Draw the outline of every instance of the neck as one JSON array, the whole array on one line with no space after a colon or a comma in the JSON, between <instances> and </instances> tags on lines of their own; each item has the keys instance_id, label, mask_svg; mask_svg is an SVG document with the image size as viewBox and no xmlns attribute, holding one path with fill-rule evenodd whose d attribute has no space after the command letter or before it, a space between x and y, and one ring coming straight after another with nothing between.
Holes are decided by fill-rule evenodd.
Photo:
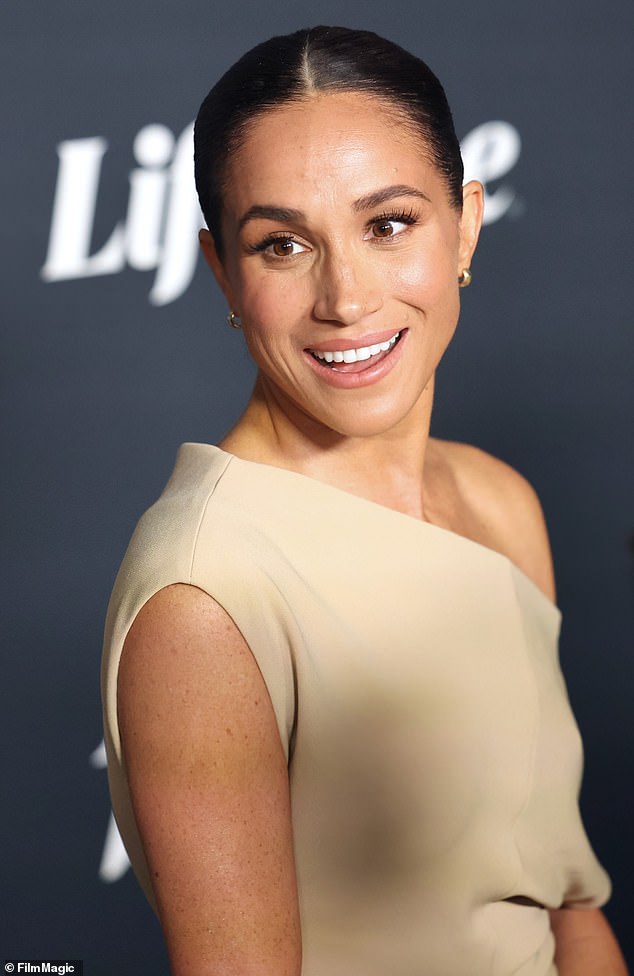
<instances>
[{"instance_id":1,"label":"neck","mask_svg":"<svg viewBox=\"0 0 634 976\"><path fill-rule=\"evenodd\" d=\"M434 385L433 378L412 410L398 425L386 431L366 436L350 436L331 430L287 403L282 403L263 377L258 376L252 396L243 415L220 445L224 449L243 458L293 470L414 517L424 518L424 470L430 439L429 435Z\"/></svg>"}]
</instances>

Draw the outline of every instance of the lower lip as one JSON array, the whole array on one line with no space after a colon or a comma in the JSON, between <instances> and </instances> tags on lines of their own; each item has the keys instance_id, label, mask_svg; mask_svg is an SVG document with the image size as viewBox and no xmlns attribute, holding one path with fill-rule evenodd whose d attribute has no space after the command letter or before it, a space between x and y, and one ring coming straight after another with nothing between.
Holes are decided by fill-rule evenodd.
<instances>
[{"instance_id":1,"label":"lower lip","mask_svg":"<svg viewBox=\"0 0 634 976\"><path fill-rule=\"evenodd\" d=\"M382 358L373 363L369 361L367 367L357 372L341 372L330 366L324 365L310 353L305 351L305 355L310 366L321 379L338 389L358 389L376 383L385 377L397 364L401 357L408 330L402 330L398 340Z\"/></svg>"}]
</instances>

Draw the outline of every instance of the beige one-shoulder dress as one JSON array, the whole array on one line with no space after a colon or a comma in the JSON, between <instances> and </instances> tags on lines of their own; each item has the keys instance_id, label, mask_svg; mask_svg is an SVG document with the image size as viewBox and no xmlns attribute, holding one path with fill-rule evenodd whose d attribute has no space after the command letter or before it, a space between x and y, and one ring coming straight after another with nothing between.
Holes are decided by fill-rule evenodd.
<instances>
[{"instance_id":1,"label":"beige one-shoulder dress","mask_svg":"<svg viewBox=\"0 0 634 976\"><path fill-rule=\"evenodd\" d=\"M581 745L558 664L559 611L508 558L464 538L298 474L236 458L209 444L184 444L165 492L139 522L117 579L107 618L103 672L105 734L113 808L135 872L151 903L153 892L129 797L117 721L117 671L125 636L140 607L161 588L175 582L191 583L212 595L230 614L252 650L267 685L288 759L302 926L304 976L554 976L553 945L546 908L601 905L609 895L609 880L590 849L576 804L582 767Z\"/></svg>"}]
</instances>

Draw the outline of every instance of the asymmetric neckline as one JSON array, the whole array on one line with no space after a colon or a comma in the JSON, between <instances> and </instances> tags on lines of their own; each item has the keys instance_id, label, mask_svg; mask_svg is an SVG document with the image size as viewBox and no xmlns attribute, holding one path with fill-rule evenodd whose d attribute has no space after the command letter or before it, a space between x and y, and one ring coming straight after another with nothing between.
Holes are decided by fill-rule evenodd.
<instances>
[{"instance_id":1,"label":"asymmetric neckline","mask_svg":"<svg viewBox=\"0 0 634 976\"><path fill-rule=\"evenodd\" d=\"M357 503L360 507L369 506L374 511L377 517L394 518L404 524L403 519L410 525L419 526L418 531L436 534L437 538L447 537L457 544L488 553L500 560L524 581L541 599L549 610L561 618L561 610L510 557L486 545L447 528L412 516L303 473L262 462L252 461L226 451L216 445L199 442L184 442L178 453L192 451L207 452L225 459L225 467L236 464L248 466L261 471L272 472L281 479L286 479L299 485L310 485L313 489L329 493L335 493L335 497L344 497L351 504Z\"/></svg>"},{"instance_id":2,"label":"asymmetric neckline","mask_svg":"<svg viewBox=\"0 0 634 976\"><path fill-rule=\"evenodd\" d=\"M577 805L583 754L558 661L559 610L507 556L454 532L417 519L298 472L241 458L210 444L182 444L168 485L139 522L119 573L108 612L104 645L103 683L109 777L117 820L139 879L153 905L154 889L128 788L117 710L118 668L126 637L141 608L162 588L179 583L195 586L221 606L242 636L263 678L288 770L292 835L302 932L303 976L383 976L387 973L469 976L554 976L554 946L545 906L601 905L611 887L587 840Z\"/></svg>"}]
</instances>

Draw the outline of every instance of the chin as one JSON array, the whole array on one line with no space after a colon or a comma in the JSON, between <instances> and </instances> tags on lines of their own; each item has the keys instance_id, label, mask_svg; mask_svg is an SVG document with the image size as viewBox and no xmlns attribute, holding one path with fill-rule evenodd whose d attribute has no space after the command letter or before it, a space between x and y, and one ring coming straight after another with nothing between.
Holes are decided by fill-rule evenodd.
<instances>
[{"instance_id":1,"label":"chin","mask_svg":"<svg viewBox=\"0 0 634 976\"><path fill-rule=\"evenodd\" d=\"M392 383L389 389L379 392L375 386L357 390L339 391L324 395L323 389L314 398L304 389L300 396L297 389L285 389L270 379L263 378L262 387L270 409L281 412L299 432L303 432L316 442L328 441L334 434L341 438L370 438L385 435L409 425L418 427L428 422L433 395L433 372L431 377L417 377L415 382L406 384L409 388Z\"/></svg>"},{"instance_id":2,"label":"chin","mask_svg":"<svg viewBox=\"0 0 634 976\"><path fill-rule=\"evenodd\" d=\"M353 407L339 411L335 414L311 415L315 424L344 438L369 438L381 436L395 430L412 418L414 405L408 408L382 407L378 405L373 409L366 404L359 403Z\"/></svg>"}]
</instances>

